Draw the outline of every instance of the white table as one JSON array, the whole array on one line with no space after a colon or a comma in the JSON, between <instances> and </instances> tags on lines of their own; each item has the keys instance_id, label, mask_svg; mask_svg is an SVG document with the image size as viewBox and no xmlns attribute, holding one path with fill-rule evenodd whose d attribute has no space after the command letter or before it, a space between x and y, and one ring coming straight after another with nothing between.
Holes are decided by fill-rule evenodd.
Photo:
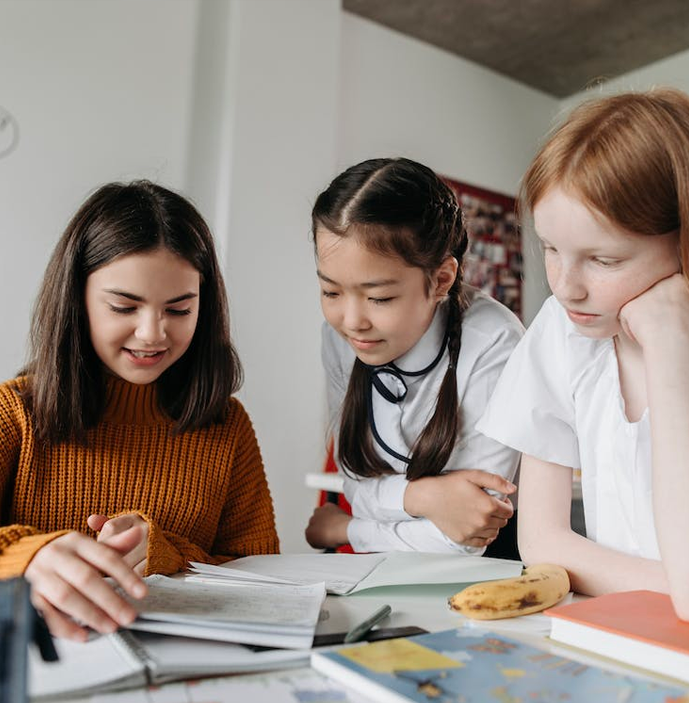
<instances>
[{"instance_id":1,"label":"white table","mask_svg":"<svg viewBox=\"0 0 689 703\"><path fill-rule=\"evenodd\" d=\"M520 640L554 654L565 656L588 664L601 666L601 658L551 642L547 637L549 630L549 619L540 613L506 620L488 621L471 621L451 610L447 604L447 598L455 593L452 586L432 586L377 589L348 596L327 596L323 610L325 616L316 628L318 634L346 631L367 617L383 604L391 604L392 614L379 625L385 627L416 625L432 632L457 627L477 627ZM247 701L251 703L294 703L298 700L294 693L300 686L312 691L319 686L328 686L321 677L307 668L262 674L219 677L192 684L181 683L169 684L153 690L138 689L72 700L93 703L206 703L224 701ZM606 659L605 668L628 675L629 668ZM347 703L368 703L357 695L347 693ZM570 594L563 603L579 598ZM643 672L632 670L637 677ZM667 683L663 678L654 679Z\"/></svg>"}]
</instances>

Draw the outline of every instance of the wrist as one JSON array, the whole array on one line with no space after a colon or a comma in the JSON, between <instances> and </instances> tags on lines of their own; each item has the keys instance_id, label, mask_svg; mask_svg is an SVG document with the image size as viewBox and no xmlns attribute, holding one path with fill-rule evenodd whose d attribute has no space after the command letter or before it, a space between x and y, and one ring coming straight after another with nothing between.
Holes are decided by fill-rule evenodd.
<instances>
[{"instance_id":1,"label":"wrist","mask_svg":"<svg viewBox=\"0 0 689 703\"><path fill-rule=\"evenodd\" d=\"M336 536L337 546L341 546L349 544L348 527L352 520L352 516L347 515L343 517L338 526L338 528Z\"/></svg>"},{"instance_id":2,"label":"wrist","mask_svg":"<svg viewBox=\"0 0 689 703\"><path fill-rule=\"evenodd\" d=\"M417 479L413 481L408 481L404 494L403 505L405 512L413 517L426 517L426 485L430 479L427 477Z\"/></svg>"}]
</instances>

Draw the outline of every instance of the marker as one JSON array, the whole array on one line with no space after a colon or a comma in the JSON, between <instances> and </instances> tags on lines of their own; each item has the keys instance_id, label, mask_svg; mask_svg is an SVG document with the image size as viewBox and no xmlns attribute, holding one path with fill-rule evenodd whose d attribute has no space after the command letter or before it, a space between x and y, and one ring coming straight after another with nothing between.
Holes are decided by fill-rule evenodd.
<instances>
[{"instance_id":1,"label":"marker","mask_svg":"<svg viewBox=\"0 0 689 703\"><path fill-rule=\"evenodd\" d=\"M377 610L369 617L349 630L344 638L344 643L350 643L359 641L377 624L390 614L392 610L390 605L384 605Z\"/></svg>"}]
</instances>

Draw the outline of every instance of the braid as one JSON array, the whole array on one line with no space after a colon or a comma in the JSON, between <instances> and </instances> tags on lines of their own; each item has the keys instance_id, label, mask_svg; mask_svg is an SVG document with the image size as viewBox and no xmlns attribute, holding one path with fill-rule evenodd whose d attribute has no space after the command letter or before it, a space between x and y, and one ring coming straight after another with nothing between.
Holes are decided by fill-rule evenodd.
<instances>
[{"instance_id":1,"label":"braid","mask_svg":"<svg viewBox=\"0 0 689 703\"><path fill-rule=\"evenodd\" d=\"M457 367L461 344L464 306L461 301L462 270L461 263L468 246L468 238L463 219L463 213L459 208L452 192L447 188L450 196L440 201L445 223L450 224L450 230L456 241L452 253L460 264L457 276L448 292L448 318L447 322L449 363L440 387L434 413L419 437L413 449L411 461L407 468L406 477L411 480L425 476L439 474L447 463L453 450L461 429L461 417L457 387Z\"/></svg>"},{"instance_id":2,"label":"braid","mask_svg":"<svg viewBox=\"0 0 689 703\"><path fill-rule=\"evenodd\" d=\"M343 406L346 410L342 415L339 441L337 449L339 459L345 471L364 477L373 477L394 472L392 468L378 455L374 448L372 435L368 421L368 407L367 403L369 379L369 373L366 365L357 358L354 363Z\"/></svg>"},{"instance_id":3,"label":"braid","mask_svg":"<svg viewBox=\"0 0 689 703\"><path fill-rule=\"evenodd\" d=\"M414 445L406 476L411 480L427 475L438 475L448 462L457 440L461 424L456 375L462 335L463 307L461 291L461 264L468 242L462 214L453 191L428 167L404 158L394 159L374 159L357 164L339 175L317 199L312 212L312 230L315 243L320 227L341 237L356 236L363 245L378 254L400 258L410 266L422 269L428 277L429 289L434 274L448 257L455 256L460 266L457 277L448 291L449 298L447 323L449 363L440 387L434 413ZM344 401L337 452L340 462L347 472L370 478L395 471L377 452L368 419L368 396L371 380L366 365L356 359Z\"/></svg>"}]
</instances>

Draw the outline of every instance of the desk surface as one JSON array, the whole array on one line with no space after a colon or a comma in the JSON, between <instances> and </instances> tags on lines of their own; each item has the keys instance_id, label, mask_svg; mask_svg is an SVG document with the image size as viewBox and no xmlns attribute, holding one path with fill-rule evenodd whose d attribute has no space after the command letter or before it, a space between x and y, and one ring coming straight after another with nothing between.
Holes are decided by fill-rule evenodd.
<instances>
[{"instance_id":1,"label":"desk surface","mask_svg":"<svg viewBox=\"0 0 689 703\"><path fill-rule=\"evenodd\" d=\"M319 634L346 631L386 603L392 605L392 614L380 626L387 627L415 625L431 631L436 631L459 627L476 627L501 633L553 653L569 657L585 664L601 665L601 658L562 646L547 639L550 627L549 617L537 614L499 621L471 621L448 608L447 598L455 593L452 586L432 586L377 589L348 596L328 596L324 605L322 619L317 628ZM165 685L154 689L138 689L77 699L73 701L96 703L216 703L222 701L249 701L253 703L296 703L304 699L300 692L320 691L322 695L318 700L324 703L368 703L360 695L331 690L328 698L327 682L309 668L262 674L219 677L188 684L183 682ZM623 674L630 674L630 669L607 660L604 667ZM564 602L574 599L571 593ZM668 681L647 676L650 680ZM639 670L635 675L644 675Z\"/></svg>"}]
</instances>

